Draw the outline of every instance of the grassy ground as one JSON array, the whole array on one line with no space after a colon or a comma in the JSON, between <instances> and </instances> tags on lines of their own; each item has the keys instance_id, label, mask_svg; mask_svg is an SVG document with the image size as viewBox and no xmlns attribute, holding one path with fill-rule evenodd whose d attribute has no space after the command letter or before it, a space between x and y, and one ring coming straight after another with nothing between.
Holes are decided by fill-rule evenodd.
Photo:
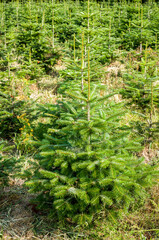
<instances>
[{"instance_id":1,"label":"grassy ground","mask_svg":"<svg viewBox=\"0 0 159 240\"><path fill-rule=\"evenodd\" d=\"M102 212L100 217L97 218L93 224L84 228L67 223L57 222L56 219L47 219L45 211L44 213L36 209L36 205L30 203L34 196L26 191L28 190L23 187L23 181L19 179L15 179L10 187L6 187L3 192L3 196L0 200L0 230L1 228L0 237L1 239L26 240L37 239L60 240L77 239L81 240L92 239L96 239L100 240L105 239L109 240L130 239L159 239L159 184L149 191L149 197L140 209L137 209L134 213L130 213L121 220L114 223L107 222L106 212Z\"/></svg>"}]
</instances>

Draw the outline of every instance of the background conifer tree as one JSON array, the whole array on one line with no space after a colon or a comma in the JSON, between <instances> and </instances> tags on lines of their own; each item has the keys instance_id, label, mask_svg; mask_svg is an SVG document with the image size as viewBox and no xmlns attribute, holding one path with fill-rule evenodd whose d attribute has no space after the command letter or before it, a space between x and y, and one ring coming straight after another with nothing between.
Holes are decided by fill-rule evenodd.
<instances>
[{"instance_id":1,"label":"background conifer tree","mask_svg":"<svg viewBox=\"0 0 159 240\"><path fill-rule=\"evenodd\" d=\"M120 91L123 98L127 99L126 105L130 107L133 112L139 116L140 116L141 120L134 121L132 124L138 131L139 135L143 136L146 144L152 142L158 138L158 122L156 117L159 109L158 83L158 65L157 61L158 55L157 53L154 57L151 53L151 49L147 48L147 42L143 58L141 59L141 63L138 63L138 70L133 70L132 74L128 73L123 74L124 86Z\"/></svg>"}]
</instances>

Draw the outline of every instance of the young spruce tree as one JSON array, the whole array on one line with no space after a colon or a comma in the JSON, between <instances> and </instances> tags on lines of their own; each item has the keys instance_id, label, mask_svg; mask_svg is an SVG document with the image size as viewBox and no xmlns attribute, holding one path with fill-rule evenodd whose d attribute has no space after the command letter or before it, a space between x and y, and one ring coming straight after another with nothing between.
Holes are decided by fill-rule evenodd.
<instances>
[{"instance_id":1,"label":"young spruce tree","mask_svg":"<svg viewBox=\"0 0 159 240\"><path fill-rule=\"evenodd\" d=\"M39 143L38 166L31 179L26 184L30 189L30 191L39 193L38 199L41 207L47 207L51 216L56 215L59 219L68 218L73 222L80 224L91 222L96 214L101 212L104 208L108 216L113 218L124 210L125 211L129 210L130 205L145 194L145 187L152 183L152 178L156 173L150 165L145 165L142 158L134 157L134 152L136 152L141 148L139 142L134 140L129 139L129 131L124 131L120 128L121 104L116 104L108 100L109 96L99 97L98 85L90 83L90 78L89 49L88 51L88 84L85 83L83 91L79 90L75 90L74 92L68 93L69 97L56 105L50 106L50 113L52 117L52 126L44 136L44 139Z\"/></svg>"}]
</instances>

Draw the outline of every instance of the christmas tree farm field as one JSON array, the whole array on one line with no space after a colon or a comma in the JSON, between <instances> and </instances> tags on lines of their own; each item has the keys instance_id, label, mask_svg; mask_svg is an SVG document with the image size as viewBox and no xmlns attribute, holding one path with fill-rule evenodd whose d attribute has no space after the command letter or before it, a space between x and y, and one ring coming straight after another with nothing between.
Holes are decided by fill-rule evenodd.
<instances>
[{"instance_id":1,"label":"christmas tree farm field","mask_svg":"<svg viewBox=\"0 0 159 240\"><path fill-rule=\"evenodd\" d=\"M159 52L158 48L159 32L159 21L158 16L159 6L157 1L148 1L144 3L140 1L96 1L92 0L82 1L60 1L56 0L38 1L0 1L0 125L0 239L80 239L116 239L159 239L159 160L159 80Z\"/></svg>"}]
</instances>

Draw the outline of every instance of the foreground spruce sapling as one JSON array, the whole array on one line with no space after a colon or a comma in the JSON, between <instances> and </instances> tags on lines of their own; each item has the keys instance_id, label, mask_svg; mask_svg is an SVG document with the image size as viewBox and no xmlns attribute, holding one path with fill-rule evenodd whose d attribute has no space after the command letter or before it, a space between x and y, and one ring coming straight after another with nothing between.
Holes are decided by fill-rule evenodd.
<instances>
[{"instance_id":1,"label":"foreground spruce sapling","mask_svg":"<svg viewBox=\"0 0 159 240\"><path fill-rule=\"evenodd\" d=\"M104 210L108 218L113 218L120 214L124 211L127 212L132 204L138 199L144 197L146 186L152 184L153 177L157 174L150 165L145 165L142 158L135 157L134 153L142 149L139 140L131 140L129 136L130 134L129 128L124 132L120 125L120 118L122 115L121 108L121 104L116 104L109 100L109 96L99 97L98 86L90 83L90 72L89 49L88 51L88 81L84 86L83 92L80 88L74 92L68 93L69 98L65 99L57 104L50 106L52 118L52 125L41 141L37 142L39 146L39 153L37 156L37 166L29 181L25 182L32 192L38 192L37 202L39 200L39 207L44 207L50 212L50 216L56 216L61 220L68 218L73 222L80 224L88 224L94 219L95 215Z\"/></svg>"}]
</instances>

